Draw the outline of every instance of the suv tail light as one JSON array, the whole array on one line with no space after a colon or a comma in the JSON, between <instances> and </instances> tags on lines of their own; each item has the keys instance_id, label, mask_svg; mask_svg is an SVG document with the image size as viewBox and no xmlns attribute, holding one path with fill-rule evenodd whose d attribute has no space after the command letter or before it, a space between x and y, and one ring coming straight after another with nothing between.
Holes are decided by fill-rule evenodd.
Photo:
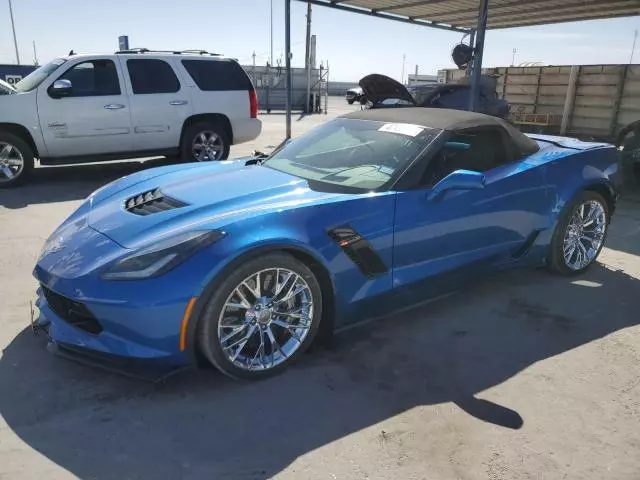
<instances>
[{"instance_id":1,"label":"suv tail light","mask_svg":"<svg viewBox=\"0 0 640 480\"><path fill-rule=\"evenodd\" d=\"M253 118L257 118L258 114L258 99L256 90L253 88L249 91L250 113L250 117Z\"/></svg>"}]
</instances>

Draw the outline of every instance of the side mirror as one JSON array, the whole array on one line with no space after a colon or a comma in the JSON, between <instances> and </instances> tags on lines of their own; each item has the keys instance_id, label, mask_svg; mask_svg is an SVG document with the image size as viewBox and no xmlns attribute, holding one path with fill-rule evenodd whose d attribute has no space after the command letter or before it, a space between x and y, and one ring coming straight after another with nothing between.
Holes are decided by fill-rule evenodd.
<instances>
[{"instance_id":1,"label":"side mirror","mask_svg":"<svg viewBox=\"0 0 640 480\"><path fill-rule=\"evenodd\" d=\"M61 79L55 81L50 90L51 96L55 98L59 98L70 95L73 88L71 80Z\"/></svg>"},{"instance_id":2,"label":"side mirror","mask_svg":"<svg viewBox=\"0 0 640 480\"><path fill-rule=\"evenodd\" d=\"M465 170L456 170L438 182L428 194L428 201L439 201L445 193L450 190L475 190L484 188L486 179L484 174L475 171Z\"/></svg>"}]
</instances>

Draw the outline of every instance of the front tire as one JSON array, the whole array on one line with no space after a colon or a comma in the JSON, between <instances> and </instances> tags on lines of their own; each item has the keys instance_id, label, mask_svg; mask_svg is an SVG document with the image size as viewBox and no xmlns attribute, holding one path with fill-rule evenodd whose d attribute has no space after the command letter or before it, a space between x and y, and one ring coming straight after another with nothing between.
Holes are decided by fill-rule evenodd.
<instances>
[{"instance_id":1,"label":"front tire","mask_svg":"<svg viewBox=\"0 0 640 480\"><path fill-rule=\"evenodd\" d=\"M20 185L26 181L34 168L34 152L23 139L11 133L5 132L0 132L0 188L8 188Z\"/></svg>"},{"instance_id":2,"label":"front tire","mask_svg":"<svg viewBox=\"0 0 640 480\"><path fill-rule=\"evenodd\" d=\"M557 273L564 275L576 275L584 272L595 262L600 253L606 239L610 218L607 202L601 195L593 191L583 191L566 207L561 216L550 246L549 267Z\"/></svg>"},{"instance_id":3,"label":"front tire","mask_svg":"<svg viewBox=\"0 0 640 480\"><path fill-rule=\"evenodd\" d=\"M247 261L226 277L205 305L199 325L199 345L203 354L214 366L227 375L236 378L253 380L276 374L296 361L311 344L318 330L322 313L322 294L320 285L314 274L305 264L288 254L279 252L264 255Z\"/></svg>"},{"instance_id":4,"label":"front tire","mask_svg":"<svg viewBox=\"0 0 640 480\"><path fill-rule=\"evenodd\" d=\"M181 142L180 155L182 160L186 162L196 162L224 160L228 158L230 151L230 140L224 128L219 124L208 122L200 122L189 126L185 131Z\"/></svg>"}]
</instances>

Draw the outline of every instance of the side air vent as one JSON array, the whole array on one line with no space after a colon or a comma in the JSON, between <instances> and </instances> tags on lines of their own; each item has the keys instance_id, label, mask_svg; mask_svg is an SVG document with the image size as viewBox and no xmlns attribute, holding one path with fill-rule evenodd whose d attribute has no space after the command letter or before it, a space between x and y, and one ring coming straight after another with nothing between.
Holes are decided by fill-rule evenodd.
<instances>
[{"instance_id":1,"label":"side air vent","mask_svg":"<svg viewBox=\"0 0 640 480\"><path fill-rule=\"evenodd\" d=\"M131 213L144 216L181 207L187 206L188 204L176 199L166 196L158 189L154 189L137 195L126 200L125 205L126 210Z\"/></svg>"},{"instance_id":2,"label":"side air vent","mask_svg":"<svg viewBox=\"0 0 640 480\"><path fill-rule=\"evenodd\" d=\"M389 270L381 258L368 241L349 226L341 226L328 231L328 233L331 237L345 253L356 265L364 275L370 277L380 275L385 273Z\"/></svg>"}]
</instances>

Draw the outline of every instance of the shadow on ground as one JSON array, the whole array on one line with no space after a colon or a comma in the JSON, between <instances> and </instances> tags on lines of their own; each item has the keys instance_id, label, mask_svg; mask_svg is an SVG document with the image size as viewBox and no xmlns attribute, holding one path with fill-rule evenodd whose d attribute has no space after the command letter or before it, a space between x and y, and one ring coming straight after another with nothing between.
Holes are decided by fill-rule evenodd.
<instances>
[{"instance_id":1,"label":"shadow on ground","mask_svg":"<svg viewBox=\"0 0 640 480\"><path fill-rule=\"evenodd\" d=\"M194 372L171 378L167 384L158 386L131 381L52 357L45 351L43 338L34 338L27 328L4 350L0 363L0 413L10 428L28 445L80 478L120 479L127 478L265 478L277 474L302 455L417 406L452 402L478 420L514 430L529 422L535 427L536 418L524 418L512 408L482 399L483 391L506 381L534 363L578 347L640 322L636 302L640 281L622 272L595 265L586 275L570 279L555 277L539 271L507 273L443 300L341 334L330 349L311 352L298 365L278 377L256 383L233 382L211 371Z\"/></svg>"},{"instance_id":2,"label":"shadow on ground","mask_svg":"<svg viewBox=\"0 0 640 480\"><path fill-rule=\"evenodd\" d=\"M34 204L51 203L84 199L91 193L103 185L123 176L150 168L176 163L178 160L161 157L142 161L142 160L82 165L36 168L27 184L19 187L0 190L0 206L12 209L19 209Z\"/></svg>"},{"instance_id":3,"label":"shadow on ground","mask_svg":"<svg viewBox=\"0 0 640 480\"><path fill-rule=\"evenodd\" d=\"M611 227L604 247L614 250L627 253L633 255L640 256L640 187L637 193L625 195L618 203L616 210L613 216Z\"/></svg>"}]
</instances>

